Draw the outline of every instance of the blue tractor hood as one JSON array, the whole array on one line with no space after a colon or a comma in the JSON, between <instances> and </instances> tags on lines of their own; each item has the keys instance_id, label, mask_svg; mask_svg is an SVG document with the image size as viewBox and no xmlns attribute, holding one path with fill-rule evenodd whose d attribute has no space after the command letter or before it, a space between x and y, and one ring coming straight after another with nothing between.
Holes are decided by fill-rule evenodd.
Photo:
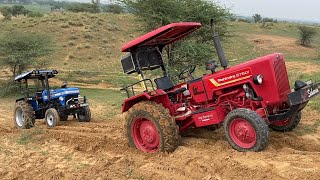
<instances>
[{"instance_id":1,"label":"blue tractor hood","mask_svg":"<svg viewBox=\"0 0 320 180\"><path fill-rule=\"evenodd\" d=\"M63 88L52 90L50 90L50 93L51 99L57 99L61 97L70 96L76 97L77 96L81 93L80 92L79 88L69 87L71 88ZM42 94L43 100L46 101L48 100L48 95L47 90L44 90Z\"/></svg>"}]
</instances>

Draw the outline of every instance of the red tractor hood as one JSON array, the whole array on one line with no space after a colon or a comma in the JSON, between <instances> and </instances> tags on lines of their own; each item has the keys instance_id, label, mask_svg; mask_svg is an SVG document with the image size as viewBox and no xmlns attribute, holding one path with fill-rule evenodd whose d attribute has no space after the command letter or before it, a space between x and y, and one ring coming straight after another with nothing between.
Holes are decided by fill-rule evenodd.
<instances>
[{"instance_id":1,"label":"red tractor hood","mask_svg":"<svg viewBox=\"0 0 320 180\"><path fill-rule=\"evenodd\" d=\"M174 23L161 27L146 34L134 40L133 40L122 46L122 52L130 52L130 49L139 47L140 46L147 46L164 45L170 44L184 37L201 27L201 23L193 22L180 22L178 23Z\"/></svg>"}]
</instances>

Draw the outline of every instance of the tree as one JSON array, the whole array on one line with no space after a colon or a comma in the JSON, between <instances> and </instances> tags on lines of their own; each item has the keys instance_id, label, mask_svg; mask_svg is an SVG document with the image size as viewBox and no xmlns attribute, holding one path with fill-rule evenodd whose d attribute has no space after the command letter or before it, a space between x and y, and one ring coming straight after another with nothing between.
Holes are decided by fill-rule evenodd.
<instances>
[{"instance_id":1,"label":"tree","mask_svg":"<svg viewBox=\"0 0 320 180\"><path fill-rule=\"evenodd\" d=\"M100 0L91 0L93 5L93 8L95 13L99 13L100 11L99 4L100 6Z\"/></svg>"},{"instance_id":2,"label":"tree","mask_svg":"<svg viewBox=\"0 0 320 180\"><path fill-rule=\"evenodd\" d=\"M306 46L310 46L310 44L316 33L316 32L313 28L305 26L299 26L298 28L300 36L299 42L300 40L300 45Z\"/></svg>"},{"instance_id":3,"label":"tree","mask_svg":"<svg viewBox=\"0 0 320 180\"><path fill-rule=\"evenodd\" d=\"M20 14L26 15L28 11L29 10L26 10L24 6L20 5L15 5L11 7L11 14L16 17L18 15L22 15Z\"/></svg>"},{"instance_id":4,"label":"tree","mask_svg":"<svg viewBox=\"0 0 320 180\"><path fill-rule=\"evenodd\" d=\"M262 16L259 14L255 14L251 17L253 17L255 23L259 23L262 22Z\"/></svg>"},{"instance_id":5,"label":"tree","mask_svg":"<svg viewBox=\"0 0 320 180\"><path fill-rule=\"evenodd\" d=\"M13 32L1 37L0 42L0 57L1 65L10 68L13 78L18 74L22 73L24 71L28 68L33 66L37 66L40 62L39 58L49 54L53 50L52 46L52 42L50 38L46 36L38 34L38 35L28 33L24 32Z\"/></svg>"},{"instance_id":6,"label":"tree","mask_svg":"<svg viewBox=\"0 0 320 180\"><path fill-rule=\"evenodd\" d=\"M189 1L181 0L122 0L129 10L131 12L137 15L139 19L144 25L146 31L149 31L161 26L174 22L188 21L191 22L200 22L205 26L199 30L192 36L166 47L167 61L167 65L169 68L169 72L176 72L182 69L188 64L204 64L204 62L212 58L213 46L209 44L212 42L209 24L211 18L214 18L218 32L223 35L226 33L226 20L230 15L229 11L223 8L214 2L203 0L187 0Z\"/></svg>"}]
</instances>

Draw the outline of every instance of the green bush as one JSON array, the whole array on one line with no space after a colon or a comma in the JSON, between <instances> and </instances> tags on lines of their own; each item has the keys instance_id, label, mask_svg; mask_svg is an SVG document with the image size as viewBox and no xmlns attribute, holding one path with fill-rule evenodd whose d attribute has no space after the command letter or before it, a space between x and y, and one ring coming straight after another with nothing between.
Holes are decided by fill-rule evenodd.
<instances>
[{"instance_id":1,"label":"green bush","mask_svg":"<svg viewBox=\"0 0 320 180\"><path fill-rule=\"evenodd\" d=\"M13 16L24 15L25 15L31 11L26 10L24 6L22 5L15 5L11 7L12 11L11 9L11 13Z\"/></svg>"},{"instance_id":2,"label":"green bush","mask_svg":"<svg viewBox=\"0 0 320 180\"><path fill-rule=\"evenodd\" d=\"M82 12L99 13L100 11L99 6L97 4L83 3L71 3L67 5L63 8L66 9L67 11L76 12Z\"/></svg>"},{"instance_id":3,"label":"green bush","mask_svg":"<svg viewBox=\"0 0 320 180\"><path fill-rule=\"evenodd\" d=\"M10 7L4 6L5 7L1 7L0 10L1 14L4 16L4 20L11 20L12 14L12 9Z\"/></svg>"},{"instance_id":4,"label":"green bush","mask_svg":"<svg viewBox=\"0 0 320 180\"><path fill-rule=\"evenodd\" d=\"M45 15L43 13L35 11L35 12L30 11L27 15L29 17L42 17Z\"/></svg>"},{"instance_id":5,"label":"green bush","mask_svg":"<svg viewBox=\"0 0 320 180\"><path fill-rule=\"evenodd\" d=\"M109 4L107 5L101 6L103 12L107 12L116 14L125 13L125 8L122 6L118 4Z\"/></svg>"},{"instance_id":6,"label":"green bush","mask_svg":"<svg viewBox=\"0 0 320 180\"><path fill-rule=\"evenodd\" d=\"M0 83L0 97L5 97L3 96L11 95L17 93L18 93L19 89L18 83L17 85L11 78L10 80L4 81Z\"/></svg>"},{"instance_id":7,"label":"green bush","mask_svg":"<svg viewBox=\"0 0 320 180\"><path fill-rule=\"evenodd\" d=\"M313 40L314 36L316 33L315 29L311 27L305 26L300 26L298 27L300 38L299 37L300 45L306 46L310 46L311 41Z\"/></svg>"}]
</instances>

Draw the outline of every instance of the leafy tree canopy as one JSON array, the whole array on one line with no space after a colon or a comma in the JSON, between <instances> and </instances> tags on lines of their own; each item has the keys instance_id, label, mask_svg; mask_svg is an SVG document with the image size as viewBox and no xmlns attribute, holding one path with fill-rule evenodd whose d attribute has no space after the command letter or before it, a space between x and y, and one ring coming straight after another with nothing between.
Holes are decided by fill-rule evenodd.
<instances>
[{"instance_id":1,"label":"leafy tree canopy","mask_svg":"<svg viewBox=\"0 0 320 180\"><path fill-rule=\"evenodd\" d=\"M21 73L30 67L36 67L44 64L40 60L40 58L45 56L52 52L53 48L51 38L43 35L27 33L25 32L12 32L0 38L0 65L10 68L13 77L17 76L16 75ZM48 60L43 61L48 63Z\"/></svg>"},{"instance_id":2,"label":"leafy tree canopy","mask_svg":"<svg viewBox=\"0 0 320 180\"><path fill-rule=\"evenodd\" d=\"M228 10L211 1L201 0L187 0L189 1L181 0L121 0L121 2L125 4L130 12L134 13L144 25L145 31L149 31L161 26L174 22L200 22L205 26L195 32L194 35L170 46L166 49L168 56L168 60L167 64L169 67L169 72L176 72L183 68L189 64L202 64L212 58L213 52L213 47L211 43L212 40L209 25L210 19L213 18L216 24L217 30L221 36L225 34L227 30L226 19L230 17L230 14Z\"/></svg>"}]
</instances>

